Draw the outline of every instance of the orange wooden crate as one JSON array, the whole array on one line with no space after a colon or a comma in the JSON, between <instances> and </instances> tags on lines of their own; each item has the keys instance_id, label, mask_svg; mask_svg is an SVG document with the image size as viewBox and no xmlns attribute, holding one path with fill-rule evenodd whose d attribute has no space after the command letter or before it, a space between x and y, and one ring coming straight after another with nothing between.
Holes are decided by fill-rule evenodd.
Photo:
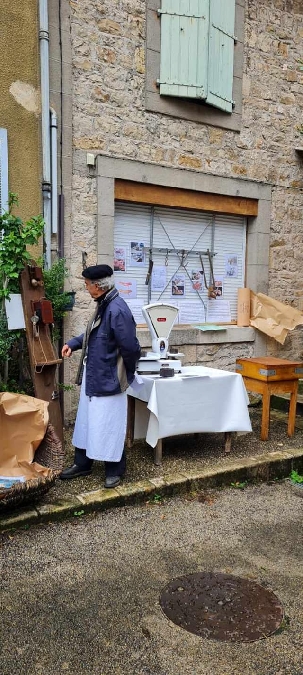
<instances>
[{"instance_id":1,"label":"orange wooden crate","mask_svg":"<svg viewBox=\"0 0 303 675\"><path fill-rule=\"evenodd\" d=\"M303 362L286 360L268 356L268 357L241 358L236 360L236 371L245 377L266 382L283 381L295 380L303 377Z\"/></svg>"},{"instance_id":2,"label":"orange wooden crate","mask_svg":"<svg viewBox=\"0 0 303 675\"><path fill-rule=\"evenodd\" d=\"M292 361L271 357L256 357L252 358L236 359L236 371L241 374L247 390L262 394L262 406L261 439L266 441L269 433L270 413L270 395L290 393L290 400L288 420L288 436L294 435L297 399L298 385L299 378L303 376L303 363L298 361Z\"/></svg>"}]
</instances>

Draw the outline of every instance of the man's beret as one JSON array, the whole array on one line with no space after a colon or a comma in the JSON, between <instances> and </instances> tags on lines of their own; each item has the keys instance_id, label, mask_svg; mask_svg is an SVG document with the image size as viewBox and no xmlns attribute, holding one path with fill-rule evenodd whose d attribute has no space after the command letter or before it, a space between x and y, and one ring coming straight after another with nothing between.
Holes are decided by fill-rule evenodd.
<instances>
[{"instance_id":1,"label":"man's beret","mask_svg":"<svg viewBox=\"0 0 303 675\"><path fill-rule=\"evenodd\" d=\"M84 269L82 273L82 277L92 280L96 280L111 276L113 275L113 269L109 266L105 264L101 264L103 265L98 265L90 266Z\"/></svg>"}]
</instances>

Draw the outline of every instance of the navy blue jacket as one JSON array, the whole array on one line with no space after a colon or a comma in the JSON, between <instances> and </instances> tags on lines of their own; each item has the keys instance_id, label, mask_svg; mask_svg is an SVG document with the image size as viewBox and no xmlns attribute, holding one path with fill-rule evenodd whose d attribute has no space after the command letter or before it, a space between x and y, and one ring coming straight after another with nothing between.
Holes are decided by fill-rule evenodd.
<instances>
[{"instance_id":1,"label":"navy blue jacket","mask_svg":"<svg viewBox=\"0 0 303 675\"><path fill-rule=\"evenodd\" d=\"M68 341L68 346L74 351L82 348L81 360L76 380L77 384L81 384L83 371L83 361L86 356L86 395L90 397L95 396L108 396L124 392L133 381L137 362L140 356L140 346L136 336L136 324L132 314L127 304L119 295L118 291L114 288L105 295L97 305L96 311L89 322L85 333Z\"/></svg>"}]
</instances>

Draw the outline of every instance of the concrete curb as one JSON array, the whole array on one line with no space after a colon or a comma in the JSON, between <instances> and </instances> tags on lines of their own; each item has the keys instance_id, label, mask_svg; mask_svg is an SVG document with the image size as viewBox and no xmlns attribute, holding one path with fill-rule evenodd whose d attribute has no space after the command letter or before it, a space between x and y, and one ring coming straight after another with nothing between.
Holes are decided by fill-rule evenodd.
<instances>
[{"instance_id":1,"label":"concrete curb","mask_svg":"<svg viewBox=\"0 0 303 675\"><path fill-rule=\"evenodd\" d=\"M227 486L237 482L264 482L288 477L293 468L299 472L303 470L303 448L293 448L245 458L235 459L231 458L213 468L198 472L185 472L168 475L163 478L156 478L120 486L113 490L102 489L81 493L68 500L46 503L27 509L19 509L0 518L0 531L9 530L28 527L42 522L49 522L71 517L78 517L96 511L146 502L158 496L165 497L197 491L208 488Z\"/></svg>"}]
</instances>

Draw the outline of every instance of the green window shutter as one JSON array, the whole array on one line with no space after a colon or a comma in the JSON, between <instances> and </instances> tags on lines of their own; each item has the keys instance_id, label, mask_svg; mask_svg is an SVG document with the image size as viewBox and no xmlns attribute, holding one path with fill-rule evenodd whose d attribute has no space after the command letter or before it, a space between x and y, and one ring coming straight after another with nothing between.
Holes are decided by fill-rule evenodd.
<instances>
[{"instance_id":1,"label":"green window shutter","mask_svg":"<svg viewBox=\"0 0 303 675\"><path fill-rule=\"evenodd\" d=\"M208 89L206 102L227 112L232 112L233 64L235 35L234 37L235 14L235 0L210 0L209 54Z\"/></svg>"},{"instance_id":2,"label":"green window shutter","mask_svg":"<svg viewBox=\"0 0 303 675\"><path fill-rule=\"evenodd\" d=\"M207 94L208 46L209 20L209 0L162 0L161 7L159 14L161 18L161 49L160 72L160 95L198 99L205 99Z\"/></svg>"}]
</instances>

